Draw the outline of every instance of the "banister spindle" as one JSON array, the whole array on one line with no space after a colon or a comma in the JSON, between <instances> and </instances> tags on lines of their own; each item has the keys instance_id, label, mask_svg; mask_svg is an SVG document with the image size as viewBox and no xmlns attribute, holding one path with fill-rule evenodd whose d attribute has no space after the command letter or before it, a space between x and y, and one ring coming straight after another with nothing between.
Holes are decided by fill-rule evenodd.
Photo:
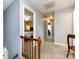
<instances>
[{"instance_id":1,"label":"banister spindle","mask_svg":"<svg viewBox=\"0 0 79 59\"><path fill-rule=\"evenodd\" d=\"M40 48L41 44L42 40L41 42L41 37L38 37L38 59L40 59L40 51L41 53Z\"/></svg>"},{"instance_id":2,"label":"banister spindle","mask_svg":"<svg viewBox=\"0 0 79 59\"><path fill-rule=\"evenodd\" d=\"M33 39L32 41L32 59L33 59Z\"/></svg>"},{"instance_id":3,"label":"banister spindle","mask_svg":"<svg viewBox=\"0 0 79 59\"><path fill-rule=\"evenodd\" d=\"M35 42L35 59L36 59L36 40Z\"/></svg>"}]
</instances>

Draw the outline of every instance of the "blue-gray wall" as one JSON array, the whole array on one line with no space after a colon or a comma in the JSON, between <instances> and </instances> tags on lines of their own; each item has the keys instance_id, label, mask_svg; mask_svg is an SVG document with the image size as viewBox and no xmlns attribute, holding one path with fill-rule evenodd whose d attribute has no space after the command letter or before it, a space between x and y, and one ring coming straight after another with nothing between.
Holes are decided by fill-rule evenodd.
<instances>
[{"instance_id":1,"label":"blue-gray wall","mask_svg":"<svg viewBox=\"0 0 79 59\"><path fill-rule=\"evenodd\" d=\"M26 0L23 0L23 4L27 6L32 9L35 13L36 15L35 20L34 24L35 22L35 27L34 25L35 29L35 38L37 38L38 36L42 36L40 37L44 40L45 39L44 34L44 29L43 24L44 26L43 22L44 22L42 13L36 8L33 4Z\"/></svg>"},{"instance_id":2,"label":"blue-gray wall","mask_svg":"<svg viewBox=\"0 0 79 59\"><path fill-rule=\"evenodd\" d=\"M20 0L14 0L10 6L4 11L4 40L3 38L4 44L4 48L5 46L8 50L9 54L9 59L11 59L15 54L19 53L20 49L20 41L19 36L20 32L19 25L20 27L19 22L19 10L20 4L19 6L20 1L19 3Z\"/></svg>"},{"instance_id":3,"label":"blue-gray wall","mask_svg":"<svg viewBox=\"0 0 79 59\"><path fill-rule=\"evenodd\" d=\"M58 43L67 45L67 35L71 33L73 33L73 18L72 13L74 9L74 5L57 11L55 11L55 16L54 29L54 37L55 43Z\"/></svg>"},{"instance_id":4,"label":"blue-gray wall","mask_svg":"<svg viewBox=\"0 0 79 59\"><path fill-rule=\"evenodd\" d=\"M46 42L47 38L47 21L45 19L44 23L43 28L44 26L44 39Z\"/></svg>"}]
</instances>

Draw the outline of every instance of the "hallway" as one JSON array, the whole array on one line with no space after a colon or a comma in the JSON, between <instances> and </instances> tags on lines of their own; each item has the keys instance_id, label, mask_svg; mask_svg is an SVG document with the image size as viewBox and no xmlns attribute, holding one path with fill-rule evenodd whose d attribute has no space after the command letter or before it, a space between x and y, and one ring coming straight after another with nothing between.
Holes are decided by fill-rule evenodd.
<instances>
[{"instance_id":1,"label":"hallway","mask_svg":"<svg viewBox=\"0 0 79 59\"><path fill-rule=\"evenodd\" d=\"M48 42L44 41L46 42L42 43L41 50L41 59L71 59L75 59L74 53L71 52L69 56L69 58L66 58L67 50L66 46L59 45L57 44L53 44L52 42Z\"/></svg>"},{"instance_id":2,"label":"hallway","mask_svg":"<svg viewBox=\"0 0 79 59\"><path fill-rule=\"evenodd\" d=\"M4 18L3 21L4 25L3 23L4 31L3 29L4 34L3 45L8 51L8 59L11 59L18 53L19 56L23 56L21 55L22 51L22 39L20 39L20 37L21 35L29 37L29 36L33 38L36 38L41 37L41 41L44 41L42 42L41 53L41 59L67 59L66 56L67 52L67 48L63 46L54 44L51 42L55 42L61 44L67 44L67 35L72 33L76 33L74 31L75 26L74 28L74 13L73 13L75 9L75 0L33 0L35 1L29 0L7 0L9 1L4 0L3 7L4 7L3 14ZM69 57L69 59L74 59L72 52ZM50 34L48 34L48 28L50 28ZM37 54L36 58L38 56ZM38 59L40 59L39 57ZM40 49L39 50L40 52ZM40 53L39 54L40 56Z\"/></svg>"}]
</instances>

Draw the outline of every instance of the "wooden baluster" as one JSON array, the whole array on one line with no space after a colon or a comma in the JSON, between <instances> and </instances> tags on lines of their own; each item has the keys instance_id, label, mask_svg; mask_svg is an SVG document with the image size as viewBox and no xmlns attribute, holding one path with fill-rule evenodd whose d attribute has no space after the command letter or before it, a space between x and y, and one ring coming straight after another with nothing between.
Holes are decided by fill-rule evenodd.
<instances>
[{"instance_id":1,"label":"wooden baluster","mask_svg":"<svg viewBox=\"0 0 79 59\"><path fill-rule=\"evenodd\" d=\"M36 59L36 40L35 42L35 59Z\"/></svg>"},{"instance_id":2,"label":"wooden baluster","mask_svg":"<svg viewBox=\"0 0 79 59\"><path fill-rule=\"evenodd\" d=\"M27 59L28 59L28 40L27 42Z\"/></svg>"},{"instance_id":3,"label":"wooden baluster","mask_svg":"<svg viewBox=\"0 0 79 59\"><path fill-rule=\"evenodd\" d=\"M28 40L27 42L25 38L25 47L26 51L23 53L26 53L26 58L24 59L28 59Z\"/></svg>"},{"instance_id":4,"label":"wooden baluster","mask_svg":"<svg viewBox=\"0 0 79 59\"><path fill-rule=\"evenodd\" d=\"M33 59L33 39L32 41L32 59Z\"/></svg>"},{"instance_id":5,"label":"wooden baluster","mask_svg":"<svg viewBox=\"0 0 79 59\"><path fill-rule=\"evenodd\" d=\"M32 59L32 41L31 39L30 50L30 58Z\"/></svg>"},{"instance_id":6,"label":"wooden baluster","mask_svg":"<svg viewBox=\"0 0 79 59\"><path fill-rule=\"evenodd\" d=\"M30 42L30 59L32 59L32 39Z\"/></svg>"},{"instance_id":7,"label":"wooden baluster","mask_svg":"<svg viewBox=\"0 0 79 59\"><path fill-rule=\"evenodd\" d=\"M32 56L32 40L31 43L31 59L33 59Z\"/></svg>"},{"instance_id":8,"label":"wooden baluster","mask_svg":"<svg viewBox=\"0 0 79 59\"><path fill-rule=\"evenodd\" d=\"M29 40L28 43L28 48L27 46L28 50L28 59L29 59Z\"/></svg>"},{"instance_id":9,"label":"wooden baluster","mask_svg":"<svg viewBox=\"0 0 79 59\"><path fill-rule=\"evenodd\" d=\"M22 37L22 57L24 53L24 39Z\"/></svg>"},{"instance_id":10,"label":"wooden baluster","mask_svg":"<svg viewBox=\"0 0 79 59\"><path fill-rule=\"evenodd\" d=\"M29 46L28 44L29 48L29 59L31 58L31 53L30 55L31 49L31 40L28 41Z\"/></svg>"},{"instance_id":11,"label":"wooden baluster","mask_svg":"<svg viewBox=\"0 0 79 59\"><path fill-rule=\"evenodd\" d=\"M41 51L40 52L41 42L41 37L38 37L38 59L40 59L41 55L40 57L40 53Z\"/></svg>"}]
</instances>

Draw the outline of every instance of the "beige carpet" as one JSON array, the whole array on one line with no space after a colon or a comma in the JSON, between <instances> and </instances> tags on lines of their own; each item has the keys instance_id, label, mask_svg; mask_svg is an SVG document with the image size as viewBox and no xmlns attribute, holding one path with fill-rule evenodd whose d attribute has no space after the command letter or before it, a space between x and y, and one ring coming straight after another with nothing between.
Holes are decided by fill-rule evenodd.
<instances>
[{"instance_id":1,"label":"beige carpet","mask_svg":"<svg viewBox=\"0 0 79 59\"><path fill-rule=\"evenodd\" d=\"M62 45L53 44L52 42L48 42L44 41L46 42L42 42L41 51L41 59L71 59L75 59L75 54L71 52L70 53L69 57L67 58L66 57L67 51L67 47L65 46L60 46Z\"/></svg>"},{"instance_id":2,"label":"beige carpet","mask_svg":"<svg viewBox=\"0 0 79 59\"><path fill-rule=\"evenodd\" d=\"M41 50L41 59L75 59L75 54L71 51L68 58L66 57L67 51L67 46L57 45L59 44L53 44L53 42L51 41L44 41L43 43L42 41ZM38 52L37 54L37 55L36 59L38 59ZM25 59L23 56L21 59ZM38 51L38 47L37 50Z\"/></svg>"}]
</instances>

